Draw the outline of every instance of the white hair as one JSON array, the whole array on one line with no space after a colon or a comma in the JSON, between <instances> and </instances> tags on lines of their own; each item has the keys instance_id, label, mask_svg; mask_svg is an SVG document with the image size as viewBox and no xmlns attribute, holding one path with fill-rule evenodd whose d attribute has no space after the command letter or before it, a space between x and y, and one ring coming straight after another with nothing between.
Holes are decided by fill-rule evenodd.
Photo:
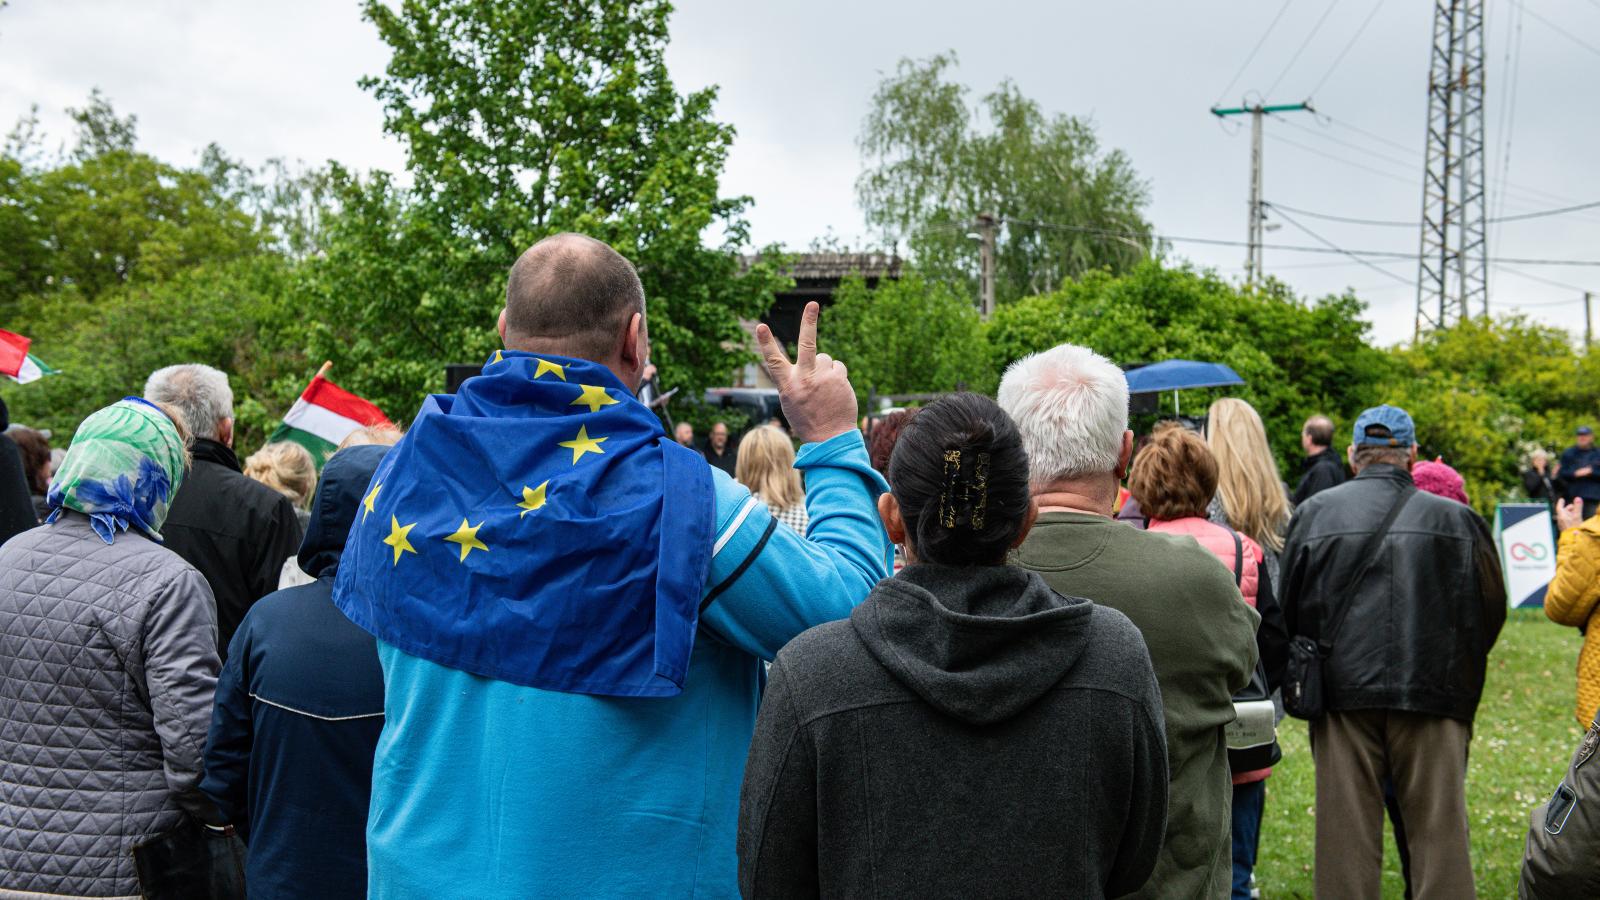
<instances>
[{"instance_id":1,"label":"white hair","mask_svg":"<svg viewBox=\"0 0 1600 900\"><path fill-rule=\"evenodd\" d=\"M160 369L150 375L144 386L144 398L153 402L168 404L177 408L188 422L195 437L220 439L220 424L225 420L234 418L232 393L226 373L204 364L179 364Z\"/></svg>"},{"instance_id":2,"label":"white hair","mask_svg":"<svg viewBox=\"0 0 1600 900\"><path fill-rule=\"evenodd\" d=\"M1006 371L998 391L998 404L1017 422L1028 459L1033 486L1042 487L1061 480L1116 471L1128 422L1129 393L1125 375L1117 366L1088 348L1067 343L1016 361Z\"/></svg>"}]
</instances>

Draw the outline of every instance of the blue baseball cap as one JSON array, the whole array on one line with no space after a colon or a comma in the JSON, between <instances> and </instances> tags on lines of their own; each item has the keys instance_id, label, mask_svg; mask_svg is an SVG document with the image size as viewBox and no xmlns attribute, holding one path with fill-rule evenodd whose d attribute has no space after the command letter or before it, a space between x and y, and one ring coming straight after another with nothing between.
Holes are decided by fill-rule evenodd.
<instances>
[{"instance_id":1,"label":"blue baseball cap","mask_svg":"<svg viewBox=\"0 0 1600 900\"><path fill-rule=\"evenodd\" d=\"M1403 409L1386 404L1363 411L1354 423L1352 442L1356 446L1409 447L1415 444L1415 428L1411 416Z\"/></svg>"},{"instance_id":2,"label":"blue baseball cap","mask_svg":"<svg viewBox=\"0 0 1600 900\"><path fill-rule=\"evenodd\" d=\"M1591 427L1587 425L1577 427L1575 434L1580 435L1592 435L1593 431Z\"/></svg>"}]
</instances>

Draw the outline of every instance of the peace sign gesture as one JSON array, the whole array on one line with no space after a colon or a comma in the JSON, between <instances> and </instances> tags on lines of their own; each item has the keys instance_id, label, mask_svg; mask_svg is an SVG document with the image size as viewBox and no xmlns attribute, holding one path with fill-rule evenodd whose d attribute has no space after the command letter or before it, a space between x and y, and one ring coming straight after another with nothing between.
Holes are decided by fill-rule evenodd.
<instances>
[{"instance_id":1,"label":"peace sign gesture","mask_svg":"<svg viewBox=\"0 0 1600 900\"><path fill-rule=\"evenodd\" d=\"M817 330L820 308L815 301L805 307L802 317L796 361L791 364L784 349L765 324L758 325L756 335L768 374L777 386L783 411L796 437L806 443L821 442L856 428L857 402L845 366L824 353L817 353Z\"/></svg>"}]
</instances>

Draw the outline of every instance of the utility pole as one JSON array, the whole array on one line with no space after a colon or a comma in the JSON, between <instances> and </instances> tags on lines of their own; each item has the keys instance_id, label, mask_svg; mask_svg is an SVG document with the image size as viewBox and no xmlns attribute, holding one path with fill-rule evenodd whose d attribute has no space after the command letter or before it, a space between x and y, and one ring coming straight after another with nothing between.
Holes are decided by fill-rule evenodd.
<instances>
[{"instance_id":1,"label":"utility pole","mask_svg":"<svg viewBox=\"0 0 1600 900\"><path fill-rule=\"evenodd\" d=\"M1591 292L1585 291L1584 296L1585 324L1585 348L1586 352L1592 347L1592 340Z\"/></svg>"},{"instance_id":2,"label":"utility pole","mask_svg":"<svg viewBox=\"0 0 1600 900\"><path fill-rule=\"evenodd\" d=\"M1488 317L1484 117L1485 63L1483 0L1436 0L1429 82L1419 277L1414 336L1419 339L1426 330L1448 327L1468 318L1476 305Z\"/></svg>"},{"instance_id":3,"label":"utility pole","mask_svg":"<svg viewBox=\"0 0 1600 900\"><path fill-rule=\"evenodd\" d=\"M976 216L975 225L980 241L980 316L986 322L995 310L995 245L998 222L997 216L992 213L981 213Z\"/></svg>"},{"instance_id":4,"label":"utility pole","mask_svg":"<svg viewBox=\"0 0 1600 900\"><path fill-rule=\"evenodd\" d=\"M1313 111L1308 102L1293 104L1241 106L1236 108L1211 108L1211 113L1221 118L1249 113L1252 118L1251 153L1251 174L1247 244L1246 283L1253 287L1262 276L1262 248L1265 216L1262 195L1262 135L1263 117L1268 114L1292 111Z\"/></svg>"}]
</instances>

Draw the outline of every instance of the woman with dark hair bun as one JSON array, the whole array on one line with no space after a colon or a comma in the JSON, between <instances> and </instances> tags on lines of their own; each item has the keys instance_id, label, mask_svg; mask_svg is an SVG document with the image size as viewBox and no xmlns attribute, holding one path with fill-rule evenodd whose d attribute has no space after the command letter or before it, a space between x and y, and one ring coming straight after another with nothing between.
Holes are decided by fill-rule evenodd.
<instances>
[{"instance_id":1,"label":"woman with dark hair bun","mask_svg":"<svg viewBox=\"0 0 1600 900\"><path fill-rule=\"evenodd\" d=\"M938 399L904 427L889 463L890 490L878 507L891 540L902 545L909 564L898 576L882 581L848 619L813 628L791 642L773 662L745 772L738 837L740 887L745 897L858 896L1108 897L1141 887L1154 867L1165 824L1168 776L1161 702L1144 641L1129 619L1112 609L1052 592L1038 574L1007 565L1008 554L1027 534L1037 512L1030 496L1027 461L1016 424L991 400L969 393Z\"/></svg>"}]
</instances>

